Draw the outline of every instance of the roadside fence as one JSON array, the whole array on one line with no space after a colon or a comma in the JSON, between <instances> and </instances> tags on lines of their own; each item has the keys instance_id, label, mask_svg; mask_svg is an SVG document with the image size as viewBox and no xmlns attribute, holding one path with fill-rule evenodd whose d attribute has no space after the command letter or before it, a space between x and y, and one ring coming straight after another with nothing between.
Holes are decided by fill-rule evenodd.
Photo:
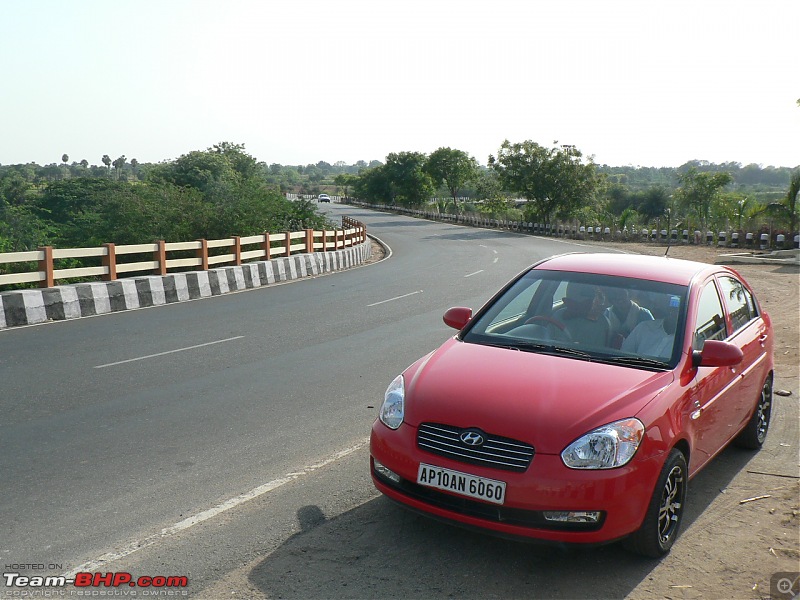
<instances>
[{"instance_id":1,"label":"roadside fence","mask_svg":"<svg viewBox=\"0 0 800 600\"><path fill-rule=\"evenodd\" d=\"M724 230L716 232L712 231L665 229L631 228L613 229L609 226L562 222L542 223L499 220L473 215L460 215L418 210L392 205L372 204L350 198L343 201L351 204L400 213L427 219L479 227L502 229L537 235L560 237L581 240L646 242L672 244L716 245L720 247L741 248L750 250L793 249L800 248L800 234L772 233L762 231L754 232Z\"/></svg>"},{"instance_id":2,"label":"roadside fence","mask_svg":"<svg viewBox=\"0 0 800 600\"><path fill-rule=\"evenodd\" d=\"M243 263L290 256L294 254L335 251L358 245L366 241L366 227L364 223L342 216L342 229L328 230L309 229L291 232L270 233L213 240L204 239L182 242L168 242L161 240L150 244L118 245L106 243L100 247L59 249L48 246L25 252L0 253L0 288L35 283L42 288L52 287L60 280L82 278L99 278L103 281L115 281L122 275L131 273L165 275L170 271L191 270L207 270L218 265L242 265ZM95 266L63 267L59 263L68 259L85 259L99 264ZM4 273L4 269L16 271ZM5 265L16 265L10 269Z\"/></svg>"}]
</instances>

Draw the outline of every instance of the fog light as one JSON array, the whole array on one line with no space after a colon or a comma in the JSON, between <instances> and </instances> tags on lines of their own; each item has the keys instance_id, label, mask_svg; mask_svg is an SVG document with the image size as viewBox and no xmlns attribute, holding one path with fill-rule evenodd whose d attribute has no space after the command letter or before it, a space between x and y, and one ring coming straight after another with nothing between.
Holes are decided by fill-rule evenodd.
<instances>
[{"instance_id":1,"label":"fog light","mask_svg":"<svg viewBox=\"0 0 800 600\"><path fill-rule=\"evenodd\" d=\"M544 518L548 521L571 523L595 523L599 522L601 515L601 511L543 511Z\"/></svg>"},{"instance_id":2,"label":"fog light","mask_svg":"<svg viewBox=\"0 0 800 600\"><path fill-rule=\"evenodd\" d=\"M400 476L373 458L374 467L375 471L379 474L396 483L400 483Z\"/></svg>"}]
</instances>

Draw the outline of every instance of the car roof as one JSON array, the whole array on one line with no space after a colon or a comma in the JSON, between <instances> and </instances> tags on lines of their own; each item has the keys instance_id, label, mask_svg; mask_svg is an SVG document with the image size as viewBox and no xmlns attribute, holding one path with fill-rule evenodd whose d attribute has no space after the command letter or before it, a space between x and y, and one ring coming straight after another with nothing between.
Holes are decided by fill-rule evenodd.
<instances>
[{"instance_id":1,"label":"car roof","mask_svg":"<svg viewBox=\"0 0 800 600\"><path fill-rule=\"evenodd\" d=\"M684 285L689 285L696 276L704 272L728 271L721 267L704 263L660 256L654 256L630 254L598 253L570 253L549 258L535 265L535 269L579 272L626 277Z\"/></svg>"}]
</instances>

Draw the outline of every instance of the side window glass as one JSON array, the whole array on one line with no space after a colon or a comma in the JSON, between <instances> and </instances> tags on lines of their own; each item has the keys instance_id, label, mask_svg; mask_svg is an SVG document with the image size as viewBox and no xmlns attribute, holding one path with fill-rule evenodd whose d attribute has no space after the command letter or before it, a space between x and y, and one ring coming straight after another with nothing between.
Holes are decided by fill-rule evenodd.
<instances>
[{"instance_id":1,"label":"side window glass","mask_svg":"<svg viewBox=\"0 0 800 600\"><path fill-rule=\"evenodd\" d=\"M513 291L517 294L493 317L487 327L487 329L522 316L526 313L532 300L534 294L542 281L538 280L531 282L527 280L523 280L517 283L518 289Z\"/></svg>"},{"instance_id":2,"label":"side window glass","mask_svg":"<svg viewBox=\"0 0 800 600\"><path fill-rule=\"evenodd\" d=\"M694 350L701 350L705 341L710 339L717 340L724 340L727 336L724 314L718 293L712 280L705 286L701 294L698 309L696 327L694 334L693 347Z\"/></svg>"},{"instance_id":3,"label":"side window glass","mask_svg":"<svg viewBox=\"0 0 800 600\"><path fill-rule=\"evenodd\" d=\"M731 316L732 326L734 332L748 324L751 320L757 316L753 299L751 295L741 282L734 278L725 276L719 278L720 286Z\"/></svg>"}]
</instances>

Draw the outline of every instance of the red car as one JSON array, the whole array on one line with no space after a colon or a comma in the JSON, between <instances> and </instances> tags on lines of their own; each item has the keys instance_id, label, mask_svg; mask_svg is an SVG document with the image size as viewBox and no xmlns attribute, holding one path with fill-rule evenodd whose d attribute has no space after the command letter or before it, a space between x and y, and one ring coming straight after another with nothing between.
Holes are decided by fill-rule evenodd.
<instances>
[{"instance_id":1,"label":"red car","mask_svg":"<svg viewBox=\"0 0 800 600\"><path fill-rule=\"evenodd\" d=\"M623 539L629 550L655 558L667 553L675 541L684 512L688 481L730 442L758 450L767 436L772 405L773 339L769 316L762 310L751 288L736 272L725 267L668 258L617 254L571 254L546 259L518 275L473 316L469 308L451 308L443 321L460 333L409 367L390 384L371 433L371 474L378 491L406 506L433 517L498 534L563 543L596 544Z\"/></svg>"}]
</instances>

